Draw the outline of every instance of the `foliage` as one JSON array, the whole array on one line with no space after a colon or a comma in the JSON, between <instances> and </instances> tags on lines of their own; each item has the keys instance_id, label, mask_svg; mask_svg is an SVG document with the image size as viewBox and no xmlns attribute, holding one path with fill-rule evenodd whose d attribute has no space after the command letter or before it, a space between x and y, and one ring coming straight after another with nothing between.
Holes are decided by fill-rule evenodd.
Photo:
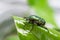
<instances>
[{"instance_id":1,"label":"foliage","mask_svg":"<svg viewBox=\"0 0 60 40\"><path fill-rule=\"evenodd\" d=\"M33 25L34 24L27 23L25 19L23 18L14 16L14 19L17 30L19 38L21 39L19 40L60 40L60 33L57 31L52 29L48 29L48 30L36 25L32 26ZM31 29L33 27L32 31Z\"/></svg>"}]
</instances>

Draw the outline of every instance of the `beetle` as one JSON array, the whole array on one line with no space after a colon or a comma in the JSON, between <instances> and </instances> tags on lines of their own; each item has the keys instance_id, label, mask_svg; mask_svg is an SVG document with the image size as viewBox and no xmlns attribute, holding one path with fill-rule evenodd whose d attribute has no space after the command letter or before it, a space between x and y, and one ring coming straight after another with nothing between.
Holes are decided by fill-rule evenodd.
<instances>
[{"instance_id":1,"label":"beetle","mask_svg":"<svg viewBox=\"0 0 60 40\"><path fill-rule=\"evenodd\" d=\"M35 15L30 15L32 16L25 17L26 21L29 23L34 24L32 25L37 24L35 25L45 28L46 29L48 29L44 27L44 26L46 22L43 18L40 17ZM32 26L32 28L31 31L33 28Z\"/></svg>"}]
</instances>

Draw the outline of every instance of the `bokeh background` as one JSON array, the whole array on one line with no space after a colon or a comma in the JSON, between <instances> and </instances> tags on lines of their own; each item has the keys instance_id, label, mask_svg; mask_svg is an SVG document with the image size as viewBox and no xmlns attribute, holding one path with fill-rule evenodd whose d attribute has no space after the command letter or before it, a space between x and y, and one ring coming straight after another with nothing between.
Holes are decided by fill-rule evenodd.
<instances>
[{"instance_id":1,"label":"bokeh background","mask_svg":"<svg viewBox=\"0 0 60 40\"><path fill-rule=\"evenodd\" d=\"M29 16L29 15L33 15L34 14L34 15L37 15L42 17L45 18L46 21L47 21L47 25L49 28L52 28L52 26L57 26L55 28L57 28L59 30L60 29L60 0L45 0L45 1L43 0L40 2L41 5L38 4L39 2L37 1L36 0L34 1L34 0L32 1L31 0L29 1L29 0L0 0L0 40L19 40L18 36L17 35L16 27L15 28L14 19L12 18L12 16L19 16L19 17ZM53 10L53 12L52 11L49 11L50 9ZM46 12L45 10L48 10L48 12ZM35 5L33 7L30 6ZM49 7L46 6L48 5ZM29 3L31 3L29 4ZM41 8L39 9L39 8ZM42 13L42 12L44 12ZM49 19L47 20L47 19ZM46 4L47 3L47 4ZM38 4L38 5L37 5ZM46 9L45 9L46 8ZM45 11L45 12L44 11ZM54 22L53 21L54 21ZM49 26L50 26L50 27Z\"/></svg>"}]
</instances>

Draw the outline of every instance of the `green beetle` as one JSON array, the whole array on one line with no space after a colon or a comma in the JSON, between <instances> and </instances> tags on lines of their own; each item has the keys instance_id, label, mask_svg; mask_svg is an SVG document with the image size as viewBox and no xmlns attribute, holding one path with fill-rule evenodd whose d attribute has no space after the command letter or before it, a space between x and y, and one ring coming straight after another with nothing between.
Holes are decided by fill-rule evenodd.
<instances>
[{"instance_id":1,"label":"green beetle","mask_svg":"<svg viewBox=\"0 0 60 40\"><path fill-rule=\"evenodd\" d=\"M26 20L30 23L35 24L39 26L44 26L46 22L45 21L44 19L35 15L30 15L32 16L26 17Z\"/></svg>"},{"instance_id":2,"label":"green beetle","mask_svg":"<svg viewBox=\"0 0 60 40\"><path fill-rule=\"evenodd\" d=\"M44 27L45 23L46 23L44 19L35 15L32 15L28 17L25 17L27 22L33 24L33 25L36 24L36 25L44 28L46 29L48 28ZM33 30L33 27L32 28Z\"/></svg>"}]
</instances>

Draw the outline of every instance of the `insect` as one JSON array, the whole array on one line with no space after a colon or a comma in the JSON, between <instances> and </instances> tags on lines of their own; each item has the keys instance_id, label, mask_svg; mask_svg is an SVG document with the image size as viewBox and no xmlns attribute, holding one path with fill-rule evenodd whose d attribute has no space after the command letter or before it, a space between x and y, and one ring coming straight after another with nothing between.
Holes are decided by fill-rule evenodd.
<instances>
[{"instance_id":1,"label":"insect","mask_svg":"<svg viewBox=\"0 0 60 40\"><path fill-rule=\"evenodd\" d=\"M36 24L36 25L44 28L46 29L48 29L44 27L45 23L46 23L44 19L35 15L30 15L32 16L26 17L26 21L29 23L33 24L32 27L33 30L33 25Z\"/></svg>"}]
</instances>

